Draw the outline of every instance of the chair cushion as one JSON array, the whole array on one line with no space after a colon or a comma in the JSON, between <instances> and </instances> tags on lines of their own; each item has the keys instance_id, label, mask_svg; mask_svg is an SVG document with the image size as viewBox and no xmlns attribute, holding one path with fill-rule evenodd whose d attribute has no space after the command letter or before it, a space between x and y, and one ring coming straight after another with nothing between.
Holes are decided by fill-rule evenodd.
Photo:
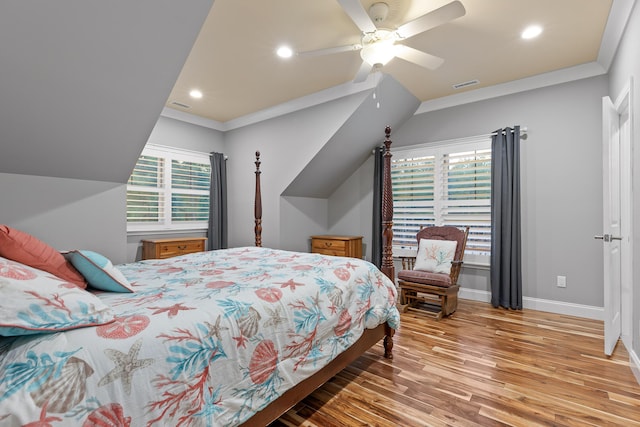
<instances>
[{"instance_id":1,"label":"chair cushion","mask_svg":"<svg viewBox=\"0 0 640 427\"><path fill-rule=\"evenodd\" d=\"M447 288L452 286L450 275L448 274L414 270L401 270L398 274L398 279L414 283L445 287Z\"/></svg>"}]
</instances>

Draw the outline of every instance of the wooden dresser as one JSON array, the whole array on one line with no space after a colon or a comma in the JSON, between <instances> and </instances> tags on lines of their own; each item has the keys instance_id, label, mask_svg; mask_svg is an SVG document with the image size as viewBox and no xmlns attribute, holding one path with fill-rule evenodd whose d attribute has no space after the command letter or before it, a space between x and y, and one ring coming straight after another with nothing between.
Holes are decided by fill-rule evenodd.
<instances>
[{"instance_id":1,"label":"wooden dresser","mask_svg":"<svg viewBox=\"0 0 640 427\"><path fill-rule=\"evenodd\" d=\"M207 239L204 237L184 237L182 238L156 239L142 240L143 248L142 259L162 259L197 252L205 251L205 244Z\"/></svg>"},{"instance_id":2,"label":"wooden dresser","mask_svg":"<svg viewBox=\"0 0 640 427\"><path fill-rule=\"evenodd\" d=\"M312 243L311 248L312 253L318 253L328 255L350 257L362 259L362 236L350 236L328 235L318 235L316 236L311 236Z\"/></svg>"}]
</instances>

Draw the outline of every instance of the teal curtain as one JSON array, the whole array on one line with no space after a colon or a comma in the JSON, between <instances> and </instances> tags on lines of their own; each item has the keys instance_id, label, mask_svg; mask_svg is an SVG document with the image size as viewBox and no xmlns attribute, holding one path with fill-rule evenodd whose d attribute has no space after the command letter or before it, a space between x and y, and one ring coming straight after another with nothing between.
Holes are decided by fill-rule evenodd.
<instances>
[{"instance_id":1,"label":"teal curtain","mask_svg":"<svg viewBox=\"0 0 640 427\"><path fill-rule=\"evenodd\" d=\"M227 191L227 183L226 162L224 154L215 152L210 153L211 169L210 192L210 205L208 235L208 250L224 249L228 247Z\"/></svg>"},{"instance_id":2,"label":"teal curtain","mask_svg":"<svg viewBox=\"0 0 640 427\"><path fill-rule=\"evenodd\" d=\"M374 152L375 159L374 162L373 200L372 219L372 258L371 262L379 268L381 268L382 260L382 198L383 176L383 163L384 147L377 147Z\"/></svg>"},{"instance_id":3,"label":"teal curtain","mask_svg":"<svg viewBox=\"0 0 640 427\"><path fill-rule=\"evenodd\" d=\"M491 203L491 251L490 262L491 302L494 307L500 307L522 310L521 226L520 179L520 126L497 130L492 137Z\"/></svg>"}]
</instances>

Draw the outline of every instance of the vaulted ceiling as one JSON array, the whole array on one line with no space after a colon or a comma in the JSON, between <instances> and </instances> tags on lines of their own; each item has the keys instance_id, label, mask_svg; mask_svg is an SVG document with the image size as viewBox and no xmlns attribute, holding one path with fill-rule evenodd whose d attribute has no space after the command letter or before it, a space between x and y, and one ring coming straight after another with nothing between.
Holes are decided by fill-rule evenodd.
<instances>
[{"instance_id":1,"label":"vaulted ceiling","mask_svg":"<svg viewBox=\"0 0 640 427\"><path fill-rule=\"evenodd\" d=\"M166 103L168 108L221 122L228 122L303 97L338 87L345 91L353 90L353 79L361 63L359 51L352 51L314 56L296 55L286 61L274 55L278 45L287 44L295 51L300 52L358 43L361 32L337 0L302 1L298 0L216 0ZM391 75L422 102L489 87L563 69L590 64L600 64L600 73L606 72L616 45L615 36L622 31L626 18L619 19L617 7L630 2L623 0L462 0L466 15L408 39L403 44L443 58L444 64L435 70L429 70L396 57L381 70ZM446 4L451 0L382 0L389 5L389 14L382 27L394 28ZM531 23L543 26L543 35L531 41L520 38L521 31ZM189 98L191 89L200 89L204 96L200 99ZM475 80L477 84L457 89L453 85ZM360 0L365 10L378 0ZM367 83L374 86L379 79L373 74Z\"/></svg>"}]
</instances>

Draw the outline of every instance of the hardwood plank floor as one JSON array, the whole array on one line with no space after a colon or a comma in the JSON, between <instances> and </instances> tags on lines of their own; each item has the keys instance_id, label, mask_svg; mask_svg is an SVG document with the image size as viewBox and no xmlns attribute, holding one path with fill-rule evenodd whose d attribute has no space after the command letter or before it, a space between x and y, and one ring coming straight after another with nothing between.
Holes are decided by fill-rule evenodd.
<instances>
[{"instance_id":1,"label":"hardwood plank floor","mask_svg":"<svg viewBox=\"0 0 640 427\"><path fill-rule=\"evenodd\" d=\"M394 338L394 360L384 360L382 344L378 344L339 374L273 423L271 427L293 426L316 427L349 426L628 426L640 426L640 388L630 368L628 353L620 342L611 358L603 355L603 322L531 310L513 311L492 308L489 304L460 299L457 313L438 322L430 314L411 311L402 314L401 325Z\"/></svg>"}]
</instances>

